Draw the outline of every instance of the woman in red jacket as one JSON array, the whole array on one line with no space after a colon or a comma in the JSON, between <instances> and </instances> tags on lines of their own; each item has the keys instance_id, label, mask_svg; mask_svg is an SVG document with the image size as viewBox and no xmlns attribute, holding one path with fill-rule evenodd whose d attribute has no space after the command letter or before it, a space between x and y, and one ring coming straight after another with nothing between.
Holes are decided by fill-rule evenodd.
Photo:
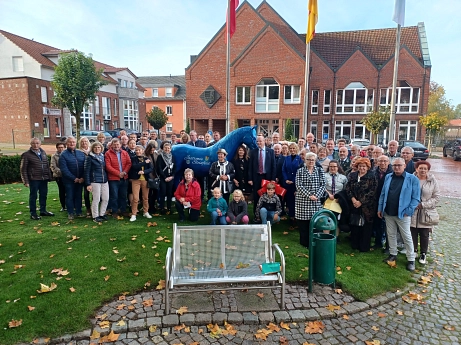
<instances>
[{"instance_id":1,"label":"woman in red jacket","mask_svg":"<svg viewBox=\"0 0 461 345\"><path fill-rule=\"evenodd\" d=\"M179 221L183 222L185 219L184 209L189 208L189 221L197 221L199 217L200 213L201 201L201 191L200 184L194 178L194 174L192 169L186 169L184 173L184 178L179 184L174 194L175 198L175 203L179 216Z\"/></svg>"}]
</instances>

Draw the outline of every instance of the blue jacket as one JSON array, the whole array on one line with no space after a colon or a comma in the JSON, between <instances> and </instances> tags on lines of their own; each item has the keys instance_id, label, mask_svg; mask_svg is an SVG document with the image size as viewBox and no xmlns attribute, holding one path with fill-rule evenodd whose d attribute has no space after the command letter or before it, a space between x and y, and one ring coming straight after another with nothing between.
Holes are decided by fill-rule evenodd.
<instances>
[{"instance_id":1,"label":"blue jacket","mask_svg":"<svg viewBox=\"0 0 461 345\"><path fill-rule=\"evenodd\" d=\"M86 186L88 186L92 183L104 183L108 182L108 180L105 165L105 160L101 161L91 152L85 159L84 168L84 181Z\"/></svg>"},{"instance_id":2,"label":"blue jacket","mask_svg":"<svg viewBox=\"0 0 461 345\"><path fill-rule=\"evenodd\" d=\"M61 154L59 161L59 165L61 170L63 182L66 183L74 183L75 178L84 178L84 165L86 156L82 151L75 149L73 152L69 149L65 149Z\"/></svg>"},{"instance_id":3,"label":"blue jacket","mask_svg":"<svg viewBox=\"0 0 461 345\"><path fill-rule=\"evenodd\" d=\"M222 197L221 196L218 200L214 197L213 197L208 201L207 210L207 211L211 213L212 212L219 208L221 211L224 216L227 212L228 206L224 198Z\"/></svg>"},{"instance_id":4,"label":"blue jacket","mask_svg":"<svg viewBox=\"0 0 461 345\"><path fill-rule=\"evenodd\" d=\"M404 180L400 194L399 200L398 217L403 220L404 215L412 217L415 209L418 205L420 201L420 186L419 179L414 175L404 172ZM394 173L386 175L383 187L380 196L379 200L378 211L384 212L386 206L390 184Z\"/></svg>"}]
</instances>

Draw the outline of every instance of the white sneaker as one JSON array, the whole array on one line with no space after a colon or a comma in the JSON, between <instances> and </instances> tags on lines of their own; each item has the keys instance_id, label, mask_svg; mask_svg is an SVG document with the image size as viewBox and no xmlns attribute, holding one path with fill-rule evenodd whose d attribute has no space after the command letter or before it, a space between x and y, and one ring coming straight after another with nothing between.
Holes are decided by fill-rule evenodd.
<instances>
[{"instance_id":1,"label":"white sneaker","mask_svg":"<svg viewBox=\"0 0 461 345\"><path fill-rule=\"evenodd\" d=\"M147 212L143 214L143 216L149 219L150 219L153 217Z\"/></svg>"},{"instance_id":2,"label":"white sneaker","mask_svg":"<svg viewBox=\"0 0 461 345\"><path fill-rule=\"evenodd\" d=\"M136 221L136 215L131 215L130 222L132 222Z\"/></svg>"},{"instance_id":3,"label":"white sneaker","mask_svg":"<svg viewBox=\"0 0 461 345\"><path fill-rule=\"evenodd\" d=\"M421 253L419 260L419 263L424 265L425 263L426 265L426 255L425 253Z\"/></svg>"}]
</instances>

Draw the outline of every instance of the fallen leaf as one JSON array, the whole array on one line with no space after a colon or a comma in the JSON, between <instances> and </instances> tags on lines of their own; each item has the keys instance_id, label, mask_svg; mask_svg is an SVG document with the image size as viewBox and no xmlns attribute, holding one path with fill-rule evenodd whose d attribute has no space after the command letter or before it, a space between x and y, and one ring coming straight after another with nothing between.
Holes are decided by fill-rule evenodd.
<instances>
[{"instance_id":1,"label":"fallen leaf","mask_svg":"<svg viewBox=\"0 0 461 345\"><path fill-rule=\"evenodd\" d=\"M280 344L283 345L288 345L289 343L286 337L283 336L282 335L279 339Z\"/></svg>"},{"instance_id":2,"label":"fallen leaf","mask_svg":"<svg viewBox=\"0 0 461 345\"><path fill-rule=\"evenodd\" d=\"M155 325L151 325L149 328L149 332L153 333L156 332L157 328L157 326Z\"/></svg>"},{"instance_id":3,"label":"fallen leaf","mask_svg":"<svg viewBox=\"0 0 461 345\"><path fill-rule=\"evenodd\" d=\"M43 293L50 292L57 288L57 285L55 283L51 283L51 285L49 286L45 285L41 283L40 282L41 288L41 289L36 291L39 293Z\"/></svg>"},{"instance_id":4,"label":"fallen leaf","mask_svg":"<svg viewBox=\"0 0 461 345\"><path fill-rule=\"evenodd\" d=\"M107 270L107 267L101 266L100 269L101 271L106 270Z\"/></svg>"},{"instance_id":5,"label":"fallen leaf","mask_svg":"<svg viewBox=\"0 0 461 345\"><path fill-rule=\"evenodd\" d=\"M352 267L351 266L347 266L346 268L347 270L351 270Z\"/></svg>"},{"instance_id":6,"label":"fallen leaf","mask_svg":"<svg viewBox=\"0 0 461 345\"><path fill-rule=\"evenodd\" d=\"M280 327L275 324L271 322L272 323L269 323L266 327L272 331L277 332L279 332L280 331Z\"/></svg>"},{"instance_id":7,"label":"fallen leaf","mask_svg":"<svg viewBox=\"0 0 461 345\"><path fill-rule=\"evenodd\" d=\"M108 321L103 321L99 323L100 328L104 329L105 328L109 328L110 326L110 322Z\"/></svg>"},{"instance_id":8,"label":"fallen leaf","mask_svg":"<svg viewBox=\"0 0 461 345\"><path fill-rule=\"evenodd\" d=\"M77 290L73 287L70 287L69 289L72 293L76 291Z\"/></svg>"},{"instance_id":9,"label":"fallen leaf","mask_svg":"<svg viewBox=\"0 0 461 345\"><path fill-rule=\"evenodd\" d=\"M340 308L340 306L328 304L329 305L325 308L328 309L330 311L339 310Z\"/></svg>"},{"instance_id":10,"label":"fallen leaf","mask_svg":"<svg viewBox=\"0 0 461 345\"><path fill-rule=\"evenodd\" d=\"M343 315L343 319L348 320L349 320L349 316L347 315Z\"/></svg>"},{"instance_id":11,"label":"fallen leaf","mask_svg":"<svg viewBox=\"0 0 461 345\"><path fill-rule=\"evenodd\" d=\"M444 325L443 328L450 331L454 331L455 329L456 328L452 325Z\"/></svg>"},{"instance_id":12,"label":"fallen leaf","mask_svg":"<svg viewBox=\"0 0 461 345\"><path fill-rule=\"evenodd\" d=\"M392 268L397 268L397 265L395 260L393 261L387 261L387 264Z\"/></svg>"},{"instance_id":13,"label":"fallen leaf","mask_svg":"<svg viewBox=\"0 0 461 345\"><path fill-rule=\"evenodd\" d=\"M264 293L258 292L260 293L255 294L262 299L264 297Z\"/></svg>"},{"instance_id":14,"label":"fallen leaf","mask_svg":"<svg viewBox=\"0 0 461 345\"><path fill-rule=\"evenodd\" d=\"M272 332L271 330L265 329L259 329L255 335L255 337L256 339L267 340L267 336L271 334Z\"/></svg>"},{"instance_id":15,"label":"fallen leaf","mask_svg":"<svg viewBox=\"0 0 461 345\"><path fill-rule=\"evenodd\" d=\"M20 246L23 246L23 242L19 242L18 245L18 246L22 247Z\"/></svg>"},{"instance_id":16,"label":"fallen leaf","mask_svg":"<svg viewBox=\"0 0 461 345\"><path fill-rule=\"evenodd\" d=\"M187 312L188 312L188 307L184 306L180 307L177 311L176 309L176 314L182 315Z\"/></svg>"},{"instance_id":17,"label":"fallen leaf","mask_svg":"<svg viewBox=\"0 0 461 345\"><path fill-rule=\"evenodd\" d=\"M161 290L165 288L165 280L159 280L158 284L156 288L156 290Z\"/></svg>"},{"instance_id":18,"label":"fallen leaf","mask_svg":"<svg viewBox=\"0 0 461 345\"><path fill-rule=\"evenodd\" d=\"M310 334L324 333L323 332L323 328L324 330L325 326L322 321L312 321L314 322L309 322L305 324L305 333Z\"/></svg>"},{"instance_id":19,"label":"fallen leaf","mask_svg":"<svg viewBox=\"0 0 461 345\"><path fill-rule=\"evenodd\" d=\"M107 339L108 342L113 342L117 341L120 335L120 334L113 333L115 332L113 330L109 333L110 334L103 338Z\"/></svg>"},{"instance_id":20,"label":"fallen leaf","mask_svg":"<svg viewBox=\"0 0 461 345\"><path fill-rule=\"evenodd\" d=\"M250 264L246 264L241 262L240 261L236 267L238 269L247 268L251 265Z\"/></svg>"},{"instance_id":21,"label":"fallen leaf","mask_svg":"<svg viewBox=\"0 0 461 345\"><path fill-rule=\"evenodd\" d=\"M8 324L9 328L13 328L18 327L22 325L22 319L18 320L16 320L12 319Z\"/></svg>"},{"instance_id":22,"label":"fallen leaf","mask_svg":"<svg viewBox=\"0 0 461 345\"><path fill-rule=\"evenodd\" d=\"M36 308L32 306L28 306L28 310L31 311L32 311Z\"/></svg>"},{"instance_id":23,"label":"fallen leaf","mask_svg":"<svg viewBox=\"0 0 461 345\"><path fill-rule=\"evenodd\" d=\"M280 324L280 327L287 330L290 330L289 324L287 324L282 321Z\"/></svg>"},{"instance_id":24,"label":"fallen leaf","mask_svg":"<svg viewBox=\"0 0 461 345\"><path fill-rule=\"evenodd\" d=\"M118 254L119 254L119 251L117 250L113 250L113 253Z\"/></svg>"},{"instance_id":25,"label":"fallen leaf","mask_svg":"<svg viewBox=\"0 0 461 345\"><path fill-rule=\"evenodd\" d=\"M375 326L372 326L371 329L375 331L379 331L379 327Z\"/></svg>"},{"instance_id":26,"label":"fallen leaf","mask_svg":"<svg viewBox=\"0 0 461 345\"><path fill-rule=\"evenodd\" d=\"M147 300L146 300L141 303L145 306L143 307L149 307L153 306L153 300L151 299Z\"/></svg>"},{"instance_id":27,"label":"fallen leaf","mask_svg":"<svg viewBox=\"0 0 461 345\"><path fill-rule=\"evenodd\" d=\"M100 338L100 333L98 332L94 329L91 335L90 336L90 340L92 340Z\"/></svg>"},{"instance_id":28,"label":"fallen leaf","mask_svg":"<svg viewBox=\"0 0 461 345\"><path fill-rule=\"evenodd\" d=\"M387 314L380 312L376 315L378 315L378 317L382 318L387 316Z\"/></svg>"},{"instance_id":29,"label":"fallen leaf","mask_svg":"<svg viewBox=\"0 0 461 345\"><path fill-rule=\"evenodd\" d=\"M121 304L116 307L117 310L122 310L126 305L125 304Z\"/></svg>"},{"instance_id":30,"label":"fallen leaf","mask_svg":"<svg viewBox=\"0 0 461 345\"><path fill-rule=\"evenodd\" d=\"M397 309L396 314L400 315L404 315L404 313L402 311L398 310Z\"/></svg>"},{"instance_id":31,"label":"fallen leaf","mask_svg":"<svg viewBox=\"0 0 461 345\"><path fill-rule=\"evenodd\" d=\"M343 292L342 289L338 289L340 288L336 289L335 288L335 293L340 294L344 293Z\"/></svg>"},{"instance_id":32,"label":"fallen leaf","mask_svg":"<svg viewBox=\"0 0 461 345\"><path fill-rule=\"evenodd\" d=\"M172 328L176 331L180 331L186 327L184 324L182 324L180 325L175 326Z\"/></svg>"},{"instance_id":33,"label":"fallen leaf","mask_svg":"<svg viewBox=\"0 0 461 345\"><path fill-rule=\"evenodd\" d=\"M134 272L133 274L134 276L138 276L140 274L138 272Z\"/></svg>"},{"instance_id":34,"label":"fallen leaf","mask_svg":"<svg viewBox=\"0 0 461 345\"><path fill-rule=\"evenodd\" d=\"M381 345L380 341L375 339L371 341L365 341L365 344L368 345Z\"/></svg>"},{"instance_id":35,"label":"fallen leaf","mask_svg":"<svg viewBox=\"0 0 461 345\"><path fill-rule=\"evenodd\" d=\"M106 275L104 278L105 281L108 281L110 279L110 275Z\"/></svg>"}]
</instances>

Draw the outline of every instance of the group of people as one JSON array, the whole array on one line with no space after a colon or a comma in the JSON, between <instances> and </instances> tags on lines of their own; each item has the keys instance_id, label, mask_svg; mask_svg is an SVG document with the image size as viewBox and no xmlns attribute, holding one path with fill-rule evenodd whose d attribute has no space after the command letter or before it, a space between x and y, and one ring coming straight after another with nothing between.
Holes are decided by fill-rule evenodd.
<instances>
[{"instance_id":1,"label":"group of people","mask_svg":"<svg viewBox=\"0 0 461 345\"><path fill-rule=\"evenodd\" d=\"M419 262L425 264L429 235L435 222L434 215L439 196L437 181L430 172L430 163L426 161L413 162L413 149L405 146L398 154L396 141L389 142L387 154L381 147L371 145L364 150L353 146L349 150L344 139L326 141L326 147L317 144L312 133L294 143L281 142L279 133L274 133L270 140L259 134L256 139L257 148L250 150L244 145L239 146L234 157L228 159L226 150L221 148L217 151L218 161L211 163L206 183L195 177L191 169L184 170L184 177L175 189L174 180L176 165L170 148L177 143L175 137L168 141L161 132L161 140L150 134L143 134L140 140L122 133L121 139L114 138L107 146L98 141L90 145L88 138L81 138L78 150L75 138L69 137L66 142L56 144L57 151L52 157L50 166L37 138L32 139L30 150L23 154L21 162L21 174L24 184L30 188L30 211L32 219L54 215L46 209L47 181L51 180L51 172L58 185L62 210L67 210L69 219L82 216L82 201L86 205L87 216L98 222L105 220L110 213L113 217L130 216L130 221L135 221L138 213L138 203L142 204L142 215L149 219L157 206L162 214L171 214L172 196L181 222L185 220L187 212L189 221L198 221L203 200L204 188L209 190L207 210L210 214L212 224L246 224L250 222L247 202L253 202L253 218L255 222L278 222L285 215L293 227L299 228L301 246L309 247L309 227L312 216L329 202L339 203L337 236L341 230L350 231L351 248L364 252L370 251L373 234L375 248L382 248L385 242L389 255L385 261L395 261L397 254L397 236L403 241L407 258L407 269L414 270L419 240L420 244ZM187 144L199 147L209 146L201 140L195 131L190 131ZM40 213L36 208L37 193L39 195ZM275 191L284 189L283 196ZM216 131L215 141L221 140ZM128 203L132 213L127 212Z\"/></svg>"}]
</instances>

